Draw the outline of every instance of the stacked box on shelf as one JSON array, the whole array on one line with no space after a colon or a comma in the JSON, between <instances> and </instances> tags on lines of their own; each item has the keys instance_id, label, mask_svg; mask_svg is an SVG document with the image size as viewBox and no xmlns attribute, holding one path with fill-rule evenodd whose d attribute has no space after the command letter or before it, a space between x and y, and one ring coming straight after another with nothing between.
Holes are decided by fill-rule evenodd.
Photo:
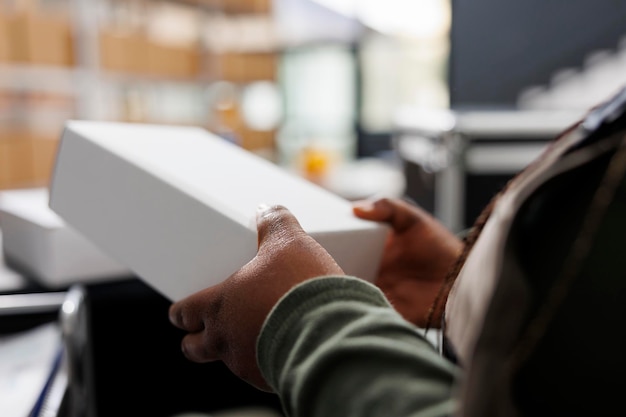
<instances>
[{"instance_id":1,"label":"stacked box on shelf","mask_svg":"<svg viewBox=\"0 0 626 417\"><path fill-rule=\"evenodd\" d=\"M58 144L58 138L30 131L23 128L8 128L0 131L0 189L12 189L47 185L50 177Z\"/></svg>"},{"instance_id":2,"label":"stacked box on shelf","mask_svg":"<svg viewBox=\"0 0 626 417\"><path fill-rule=\"evenodd\" d=\"M0 62L5 62L10 60L11 54L11 41L9 29L10 19L6 13L0 12Z\"/></svg>"},{"instance_id":3,"label":"stacked box on shelf","mask_svg":"<svg viewBox=\"0 0 626 417\"><path fill-rule=\"evenodd\" d=\"M73 36L70 22L68 18L64 16L34 12L29 11L10 14L5 16L10 41L9 46L9 61L39 65L66 66L74 66Z\"/></svg>"},{"instance_id":4,"label":"stacked box on shelf","mask_svg":"<svg viewBox=\"0 0 626 417\"><path fill-rule=\"evenodd\" d=\"M166 78L185 79L191 79L197 76L199 68L199 49L192 46L186 47L161 44L149 39L142 33L138 31L123 31L106 29L101 32L100 41L101 64L104 69L117 72L130 73L148 77L153 76Z\"/></svg>"},{"instance_id":5,"label":"stacked box on shelf","mask_svg":"<svg viewBox=\"0 0 626 417\"><path fill-rule=\"evenodd\" d=\"M212 62L209 67L213 73L211 75L215 78L240 83L262 80L275 80L277 75L277 54L272 52L243 53L235 52L229 52L227 53L215 54L208 57Z\"/></svg>"},{"instance_id":6,"label":"stacked box on shelf","mask_svg":"<svg viewBox=\"0 0 626 417\"><path fill-rule=\"evenodd\" d=\"M153 41L149 41L148 46L148 72L153 75L170 78L187 79L197 77L199 73L200 61L200 54L199 47L189 46L186 47L161 44Z\"/></svg>"},{"instance_id":7,"label":"stacked box on shelf","mask_svg":"<svg viewBox=\"0 0 626 417\"><path fill-rule=\"evenodd\" d=\"M34 184L39 185L47 185L50 179L59 142L58 137L50 135L33 133L31 134L32 148L32 163L33 167L32 176Z\"/></svg>"},{"instance_id":8,"label":"stacked box on shelf","mask_svg":"<svg viewBox=\"0 0 626 417\"><path fill-rule=\"evenodd\" d=\"M254 151L256 150L273 148L276 131L274 130L266 131L254 130L243 127L240 128L242 140L241 146L246 149Z\"/></svg>"},{"instance_id":9,"label":"stacked box on shelf","mask_svg":"<svg viewBox=\"0 0 626 417\"><path fill-rule=\"evenodd\" d=\"M142 34L137 32L103 29L100 34L99 44L100 50L100 59L102 68L112 71L130 73L146 73L148 54L148 42Z\"/></svg>"},{"instance_id":10,"label":"stacked box on shelf","mask_svg":"<svg viewBox=\"0 0 626 417\"><path fill-rule=\"evenodd\" d=\"M0 129L0 188L14 188L31 186L33 182L33 146L26 131L16 128L8 128Z\"/></svg>"},{"instance_id":11,"label":"stacked box on shelf","mask_svg":"<svg viewBox=\"0 0 626 417\"><path fill-rule=\"evenodd\" d=\"M200 6L217 9L224 13L233 14L270 13L272 6L272 0L231 0L227 1L219 0L188 0L189 3L194 3Z\"/></svg>"},{"instance_id":12,"label":"stacked box on shelf","mask_svg":"<svg viewBox=\"0 0 626 417\"><path fill-rule=\"evenodd\" d=\"M45 185L48 183L58 143L58 137L64 121L74 113L74 99L70 96L63 96L56 93L28 92L21 91L16 93L0 91L0 189L17 188Z\"/></svg>"}]
</instances>

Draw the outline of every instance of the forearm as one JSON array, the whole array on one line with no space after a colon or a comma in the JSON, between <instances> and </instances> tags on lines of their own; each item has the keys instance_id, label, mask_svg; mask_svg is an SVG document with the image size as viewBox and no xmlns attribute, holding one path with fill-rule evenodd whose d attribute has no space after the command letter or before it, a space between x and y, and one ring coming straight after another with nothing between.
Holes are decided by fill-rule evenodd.
<instances>
[{"instance_id":1,"label":"forearm","mask_svg":"<svg viewBox=\"0 0 626 417\"><path fill-rule=\"evenodd\" d=\"M280 396L289 417L380 416L390 417L401 416L424 417L447 416L453 414L455 403L453 396L456 368L439 355L435 350L419 333L418 329L403 319L388 303L380 291L372 285L358 279L341 277L328 277L306 282L298 286L282 299L270 315L262 331L258 346L260 367L267 381Z\"/></svg>"}]
</instances>

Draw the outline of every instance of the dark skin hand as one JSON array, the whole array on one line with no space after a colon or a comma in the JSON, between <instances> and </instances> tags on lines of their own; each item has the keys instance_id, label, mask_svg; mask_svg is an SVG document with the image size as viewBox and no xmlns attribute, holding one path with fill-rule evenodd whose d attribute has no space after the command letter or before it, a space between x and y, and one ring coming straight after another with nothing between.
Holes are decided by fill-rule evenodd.
<instances>
[{"instance_id":1,"label":"dark skin hand","mask_svg":"<svg viewBox=\"0 0 626 417\"><path fill-rule=\"evenodd\" d=\"M389 224L392 230L387 242L375 284L382 290L396 309L404 318L420 327L426 326L429 311L448 272L461 252L463 245L462 241L435 218L419 207L400 199L384 199L356 202L353 207L354 214L360 218ZM433 327L440 327L440 317L433 317Z\"/></svg>"},{"instance_id":2,"label":"dark skin hand","mask_svg":"<svg viewBox=\"0 0 626 417\"><path fill-rule=\"evenodd\" d=\"M253 259L223 282L196 293L172 305L169 312L170 322L189 333L182 339L182 350L188 359L197 362L223 361L234 374L261 390L271 391L261 374L256 361L256 341L263 323L272 308L284 294L296 285L310 278L329 275L344 275L342 270L328 253L311 237L303 231L295 217L284 207L276 206L263 209L257 213L258 253Z\"/></svg>"},{"instance_id":3,"label":"dark skin hand","mask_svg":"<svg viewBox=\"0 0 626 417\"><path fill-rule=\"evenodd\" d=\"M222 283L198 292L170 306L170 320L176 326L189 333L182 339L182 349L187 358L196 362L223 361L235 375L262 390L271 391L260 372L256 360L256 341L263 323L270 311L282 296L297 284L314 277L345 274L332 257L312 238L303 231L295 217L284 207L277 206L261 210L257 217L258 239L258 253L252 260ZM376 284L383 290L400 314L420 327L426 323L426 316L449 268L461 251L462 242L434 218L420 208L401 200L382 199L374 202L361 202L354 205L354 212L359 218L387 223L392 229L383 256Z\"/></svg>"}]
</instances>

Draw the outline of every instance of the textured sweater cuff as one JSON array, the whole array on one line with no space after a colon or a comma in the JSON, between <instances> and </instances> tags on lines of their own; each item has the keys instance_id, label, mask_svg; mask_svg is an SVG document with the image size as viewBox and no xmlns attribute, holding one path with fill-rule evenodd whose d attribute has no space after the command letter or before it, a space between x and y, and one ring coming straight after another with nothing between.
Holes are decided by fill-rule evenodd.
<instances>
[{"instance_id":1,"label":"textured sweater cuff","mask_svg":"<svg viewBox=\"0 0 626 417\"><path fill-rule=\"evenodd\" d=\"M257 357L259 365L266 378L271 386L275 381L275 376L270 373L277 368L273 362L283 356L277 352L290 329L297 324L307 313L321 305L342 300L366 304L371 306L392 308L380 289L370 283L358 278L347 276L325 276L312 279L299 284L286 293L273 308L265 321L257 342Z\"/></svg>"}]
</instances>

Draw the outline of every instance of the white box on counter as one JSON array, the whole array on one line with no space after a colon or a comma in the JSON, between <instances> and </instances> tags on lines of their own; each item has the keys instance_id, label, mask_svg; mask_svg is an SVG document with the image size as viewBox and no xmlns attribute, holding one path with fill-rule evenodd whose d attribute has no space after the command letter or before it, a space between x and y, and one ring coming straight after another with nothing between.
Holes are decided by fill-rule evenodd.
<instances>
[{"instance_id":1,"label":"white box on counter","mask_svg":"<svg viewBox=\"0 0 626 417\"><path fill-rule=\"evenodd\" d=\"M55 289L64 288L74 283L81 282L109 281L133 276L131 271L104 253L90 241L69 226L48 207L49 196L46 188L6 190L0 192L0 230L2 230L2 244L4 256L7 263L19 272L47 288Z\"/></svg>"},{"instance_id":2,"label":"white box on counter","mask_svg":"<svg viewBox=\"0 0 626 417\"><path fill-rule=\"evenodd\" d=\"M388 226L359 219L353 215L350 202L290 172L199 127L189 127L90 121L67 121L62 135L51 184L50 207L65 220L159 292L174 301L222 281L253 258L257 251L256 209L261 204L285 206L296 216L305 231L317 240L336 260L346 273L371 281L375 278L388 232Z\"/></svg>"}]
</instances>

